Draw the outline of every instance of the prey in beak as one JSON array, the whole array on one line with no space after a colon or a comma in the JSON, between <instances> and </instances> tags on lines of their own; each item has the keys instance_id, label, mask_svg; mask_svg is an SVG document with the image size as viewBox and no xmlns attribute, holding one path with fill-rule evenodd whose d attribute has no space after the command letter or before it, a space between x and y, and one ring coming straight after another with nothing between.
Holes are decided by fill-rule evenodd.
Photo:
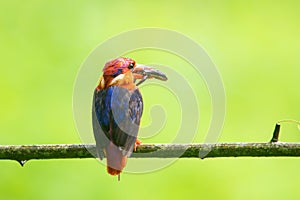
<instances>
[{"instance_id":1,"label":"prey in beak","mask_svg":"<svg viewBox=\"0 0 300 200\"><path fill-rule=\"evenodd\" d=\"M133 73L134 78L134 82L136 82L137 79L142 79L135 85L137 86L141 84L148 79L155 78L164 81L168 80L167 76L165 74L158 70L148 66L137 64L132 73Z\"/></svg>"}]
</instances>

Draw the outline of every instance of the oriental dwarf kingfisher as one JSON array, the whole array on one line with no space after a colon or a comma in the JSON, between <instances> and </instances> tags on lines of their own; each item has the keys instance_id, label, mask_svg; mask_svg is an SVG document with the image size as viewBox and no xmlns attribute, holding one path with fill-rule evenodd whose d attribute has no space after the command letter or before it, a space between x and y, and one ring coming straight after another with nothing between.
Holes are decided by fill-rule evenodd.
<instances>
[{"instance_id":1,"label":"oriental dwarf kingfisher","mask_svg":"<svg viewBox=\"0 0 300 200\"><path fill-rule=\"evenodd\" d=\"M106 155L107 163L107 172L112 175L117 175L120 179L120 174L125 166L128 158L139 144L141 143L137 138L138 133L143 110L143 101L142 96L137 86L144 82L147 79L154 78L165 81L167 79L166 75L161 72L160 71L148 66L137 64L133 59L120 57L106 63L103 69L103 73L101 77L98 85L94 91L92 110L92 118L94 135L96 143L96 149L97 155L101 160ZM137 83L135 83L137 79L141 80Z\"/></svg>"}]
</instances>

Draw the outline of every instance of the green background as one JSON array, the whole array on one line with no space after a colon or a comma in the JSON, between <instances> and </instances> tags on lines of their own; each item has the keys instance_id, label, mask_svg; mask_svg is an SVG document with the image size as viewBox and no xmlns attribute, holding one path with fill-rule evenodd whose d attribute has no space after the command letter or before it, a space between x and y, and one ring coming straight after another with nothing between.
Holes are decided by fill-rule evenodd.
<instances>
[{"instance_id":1,"label":"green background","mask_svg":"<svg viewBox=\"0 0 300 200\"><path fill-rule=\"evenodd\" d=\"M1 0L0 5L0 83L1 89L0 144L26 144L81 143L73 120L72 105L72 92L77 73L81 64L92 50L100 43L121 32L141 27L160 27L178 31L192 38L204 47L218 68L224 83L227 98L226 107L226 118L219 142L264 142L269 141L276 121L285 118L300 119L299 105L300 41L300 3L296 1L233 1L151 1L147 2L127 1L40 1L36 0L18 1L14 0L8 1ZM15 161L0 161L0 199L140 199L181 199L185 198L214 199L299 199L300 162L298 158L219 158L202 160L194 159L181 159L171 166L152 173L144 174L123 174L121 182L107 174L104 166L94 159L29 161L23 168ZM300 134L294 124L283 124L280 141L300 141ZM155 96L154 91L145 92L145 96Z\"/></svg>"}]
</instances>

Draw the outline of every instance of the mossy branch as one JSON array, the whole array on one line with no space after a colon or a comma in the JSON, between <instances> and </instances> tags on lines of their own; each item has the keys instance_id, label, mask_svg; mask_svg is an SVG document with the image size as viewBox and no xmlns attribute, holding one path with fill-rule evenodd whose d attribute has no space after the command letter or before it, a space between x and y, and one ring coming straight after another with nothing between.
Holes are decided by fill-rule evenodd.
<instances>
[{"instance_id":1,"label":"mossy branch","mask_svg":"<svg viewBox=\"0 0 300 200\"><path fill-rule=\"evenodd\" d=\"M278 122L275 127L271 141L266 143L223 143L201 144L143 144L138 146L132 157L135 158L198 158L227 157L300 157L300 143L288 143L278 142L278 140L280 129L280 125ZM50 144L48 145L0 145L0 159L16 160L23 166L28 160L35 159L53 159L76 158L94 158L96 154L96 146L92 144Z\"/></svg>"},{"instance_id":2,"label":"mossy branch","mask_svg":"<svg viewBox=\"0 0 300 200\"><path fill-rule=\"evenodd\" d=\"M135 158L171 158L178 157L178 152L183 152L180 156L180 158L199 158L199 151L210 151L204 158L217 157L253 157L251 156L260 157L278 157L283 156L296 157L300 157L300 143L286 143L276 142L274 143L227 143L205 144L144 144L137 147L136 152L131 156ZM0 146L0 159L6 159L15 160L20 162L24 162L31 159L52 159L75 158L91 158L95 157L90 152L95 152L95 145L71 144L55 144L53 145L6 145Z\"/></svg>"}]
</instances>

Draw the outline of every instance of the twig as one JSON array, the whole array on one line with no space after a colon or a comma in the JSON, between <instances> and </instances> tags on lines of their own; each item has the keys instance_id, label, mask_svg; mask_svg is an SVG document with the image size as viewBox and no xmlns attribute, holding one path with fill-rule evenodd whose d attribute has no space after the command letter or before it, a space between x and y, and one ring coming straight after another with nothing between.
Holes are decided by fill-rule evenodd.
<instances>
[{"instance_id":1,"label":"twig","mask_svg":"<svg viewBox=\"0 0 300 200\"><path fill-rule=\"evenodd\" d=\"M279 135L280 129L280 123L278 123L280 122L276 123L272 138L270 142L278 142Z\"/></svg>"},{"instance_id":2,"label":"twig","mask_svg":"<svg viewBox=\"0 0 300 200\"><path fill-rule=\"evenodd\" d=\"M183 152L180 158L199 158L199 152L212 150L206 155L206 158L213 157L280 157L284 156L295 157L300 157L300 143L287 143L277 142L275 143L227 143L205 144L148 144L138 145L136 152L131 156L135 158L171 158L178 157L178 152ZM86 145L80 144L58 144L54 145L10 145L0 146L0 159L5 159L16 160L22 165L24 165L26 161L33 159L53 159L76 158L93 158L93 155L89 152L95 152L95 145L90 144Z\"/></svg>"},{"instance_id":3,"label":"twig","mask_svg":"<svg viewBox=\"0 0 300 200\"><path fill-rule=\"evenodd\" d=\"M136 150L132 155L133 158L174 158L178 157L183 158L202 158L202 154L206 156L204 158L221 157L284 157L282 156L291 157L300 157L300 143L286 143L278 142L278 140L280 129L280 122L292 122L300 125L300 122L293 120L282 120L277 122L273 133L272 140L268 143L224 143L202 144L147 144L139 145ZM28 160L35 159L53 159L76 158L94 158L96 147L92 144L51 144L49 145L0 145L0 159L13 160L18 161L22 167Z\"/></svg>"}]
</instances>

